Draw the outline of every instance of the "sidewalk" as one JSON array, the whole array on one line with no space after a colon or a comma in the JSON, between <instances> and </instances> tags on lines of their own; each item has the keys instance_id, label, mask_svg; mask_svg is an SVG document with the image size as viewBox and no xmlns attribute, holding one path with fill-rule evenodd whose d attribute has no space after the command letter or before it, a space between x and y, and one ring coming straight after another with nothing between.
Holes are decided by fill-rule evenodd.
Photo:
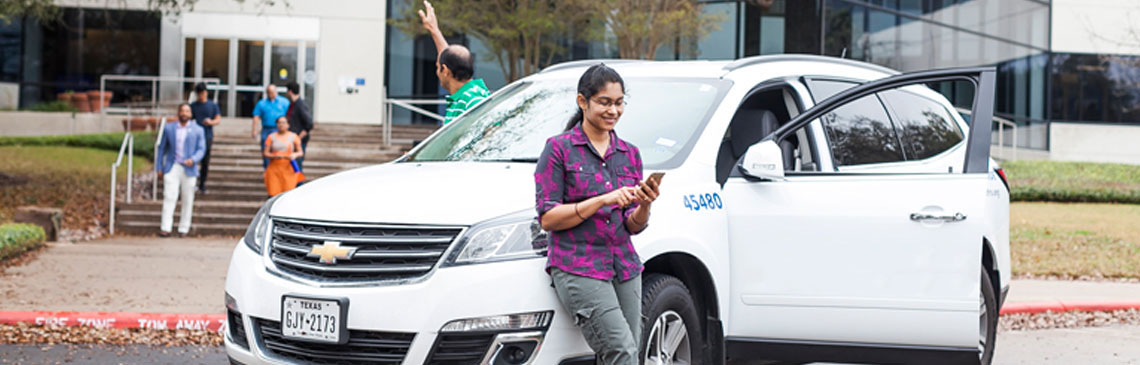
<instances>
[{"instance_id":1,"label":"sidewalk","mask_svg":"<svg viewBox=\"0 0 1140 365\"><path fill-rule=\"evenodd\" d=\"M196 238L112 237L106 239L77 243L52 243L34 260L22 266L9 268L0 276L0 312L25 311L53 311L218 314L224 311L224 283L230 257L237 240L222 238Z\"/></svg>"},{"instance_id":2,"label":"sidewalk","mask_svg":"<svg viewBox=\"0 0 1140 365\"><path fill-rule=\"evenodd\" d=\"M1122 308L1140 308L1140 283L1049 280L1014 280L1011 284L1010 290L1001 314L1014 312L1033 313L1051 310L1057 312L1076 309L1083 310L1110 310Z\"/></svg>"},{"instance_id":3,"label":"sidewalk","mask_svg":"<svg viewBox=\"0 0 1140 365\"><path fill-rule=\"evenodd\" d=\"M1083 281L1041 280L1014 280L1011 284L1011 288L1007 298L1007 303L1014 302L1076 301L1140 301L1140 283L1127 283Z\"/></svg>"}]
</instances>

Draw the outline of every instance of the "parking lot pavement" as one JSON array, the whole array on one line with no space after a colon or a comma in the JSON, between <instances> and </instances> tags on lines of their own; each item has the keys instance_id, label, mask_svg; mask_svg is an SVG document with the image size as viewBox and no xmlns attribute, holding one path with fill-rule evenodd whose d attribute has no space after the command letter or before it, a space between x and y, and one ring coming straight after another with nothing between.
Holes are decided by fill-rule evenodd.
<instances>
[{"instance_id":1,"label":"parking lot pavement","mask_svg":"<svg viewBox=\"0 0 1140 365\"><path fill-rule=\"evenodd\" d=\"M214 314L223 312L223 298L225 277L231 253L237 240L225 238L194 238L113 237L105 239L78 243L51 243L36 259L21 266L7 268L0 277L0 311L44 311L190 313Z\"/></svg>"},{"instance_id":2,"label":"parking lot pavement","mask_svg":"<svg viewBox=\"0 0 1140 365\"><path fill-rule=\"evenodd\" d=\"M1087 328L1000 332L996 343L997 347L993 364L1007 365L1012 364L1140 364L1140 326L1111 326L1109 327L1091 327Z\"/></svg>"},{"instance_id":3,"label":"parking lot pavement","mask_svg":"<svg viewBox=\"0 0 1140 365\"><path fill-rule=\"evenodd\" d=\"M105 345L0 345L0 364L197 364L225 364L227 359L224 349L220 347L191 346L181 347L168 347L141 345L123 345L119 346Z\"/></svg>"}]
</instances>

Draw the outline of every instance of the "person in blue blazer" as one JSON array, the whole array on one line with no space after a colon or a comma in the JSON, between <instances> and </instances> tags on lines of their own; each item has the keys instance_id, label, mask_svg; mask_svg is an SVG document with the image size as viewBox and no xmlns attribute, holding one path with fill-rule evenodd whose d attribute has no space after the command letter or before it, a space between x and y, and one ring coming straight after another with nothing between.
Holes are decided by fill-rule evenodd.
<instances>
[{"instance_id":1,"label":"person in blue blazer","mask_svg":"<svg viewBox=\"0 0 1140 365\"><path fill-rule=\"evenodd\" d=\"M163 204L159 237L167 237L171 235L174 209L180 193L182 197L182 208L178 231L181 237L189 233L195 192L200 163L206 152L206 141L204 129L191 119L192 110L189 104L180 104L178 112L178 123L166 123L156 153L156 170L159 178L163 178Z\"/></svg>"}]
</instances>

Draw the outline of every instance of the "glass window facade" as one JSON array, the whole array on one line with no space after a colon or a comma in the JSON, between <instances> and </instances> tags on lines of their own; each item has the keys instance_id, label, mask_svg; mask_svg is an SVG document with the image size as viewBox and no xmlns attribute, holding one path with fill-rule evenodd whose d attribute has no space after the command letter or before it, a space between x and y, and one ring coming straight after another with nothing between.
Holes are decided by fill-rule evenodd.
<instances>
[{"instance_id":1,"label":"glass window facade","mask_svg":"<svg viewBox=\"0 0 1140 365\"><path fill-rule=\"evenodd\" d=\"M1057 54L1050 52L1050 0L774 0L702 0L702 12L724 15L718 27L703 39L680 39L664 44L655 57L662 60L685 59L727 60L757 55L799 53L817 54L865 61L904 71L973 66L996 66L999 76L995 107L996 115L1020 125L1017 144L1022 148L1048 149L1048 122L1053 121L1112 123L1140 123L1140 92L1130 86L1140 83L1140 56ZM412 38L389 26L386 79L389 96L440 99L444 94L434 76L435 48L426 36ZM618 56L610 34L609 40L589 43L566 39L566 51L553 62L578 59L609 58ZM459 36L454 41L468 45L477 55L476 77L484 78L491 89L504 87L505 79L494 59L472 38ZM972 86L945 83L932 86L961 108L969 108L974 100ZM402 14L411 1L389 0L389 14ZM395 123L431 122L397 110Z\"/></svg>"},{"instance_id":2,"label":"glass window facade","mask_svg":"<svg viewBox=\"0 0 1140 365\"><path fill-rule=\"evenodd\" d=\"M160 40L159 34L161 18L154 12L73 8L63 8L59 22L44 23L35 18L12 19L11 23L0 22L0 81L20 83L20 108L27 108L39 103L53 101L59 92L97 90L99 86L100 76L110 74L158 75ZM150 98L150 86L140 88L136 85L108 83L108 89L114 92L113 102Z\"/></svg>"}]
</instances>

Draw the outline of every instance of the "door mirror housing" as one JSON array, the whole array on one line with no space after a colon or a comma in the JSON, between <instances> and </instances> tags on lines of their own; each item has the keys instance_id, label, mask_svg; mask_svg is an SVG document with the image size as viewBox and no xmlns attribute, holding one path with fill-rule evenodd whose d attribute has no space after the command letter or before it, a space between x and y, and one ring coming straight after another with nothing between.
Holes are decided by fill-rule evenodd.
<instances>
[{"instance_id":1,"label":"door mirror housing","mask_svg":"<svg viewBox=\"0 0 1140 365\"><path fill-rule=\"evenodd\" d=\"M739 166L741 172L747 176L763 180L776 181L781 181L785 179L782 149L772 140L765 140L749 147L744 156Z\"/></svg>"}]
</instances>

